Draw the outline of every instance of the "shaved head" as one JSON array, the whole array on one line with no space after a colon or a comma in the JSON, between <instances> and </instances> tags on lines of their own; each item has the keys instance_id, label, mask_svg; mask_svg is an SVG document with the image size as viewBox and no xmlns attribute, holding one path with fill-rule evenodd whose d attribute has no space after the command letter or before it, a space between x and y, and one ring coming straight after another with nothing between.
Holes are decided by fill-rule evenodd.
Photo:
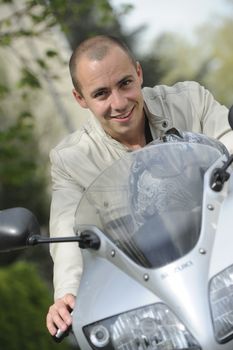
<instances>
[{"instance_id":1,"label":"shaved head","mask_svg":"<svg viewBox=\"0 0 233 350\"><path fill-rule=\"evenodd\" d=\"M71 76L72 80L75 90L82 94L82 88L77 75L77 67L79 62L82 57L86 57L90 60L94 60L101 61L109 52L113 46L117 46L123 50L127 55L130 59L135 67L136 69L136 61L131 52L124 42L112 36L103 35L99 35L85 40L75 49L70 59L69 66Z\"/></svg>"}]
</instances>

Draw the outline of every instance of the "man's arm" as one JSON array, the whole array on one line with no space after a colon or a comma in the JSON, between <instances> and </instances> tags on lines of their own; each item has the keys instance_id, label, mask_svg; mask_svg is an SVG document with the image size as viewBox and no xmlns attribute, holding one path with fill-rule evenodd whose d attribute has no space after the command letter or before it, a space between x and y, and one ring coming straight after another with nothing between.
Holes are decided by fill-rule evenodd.
<instances>
[{"instance_id":1,"label":"man's arm","mask_svg":"<svg viewBox=\"0 0 233 350\"><path fill-rule=\"evenodd\" d=\"M56 334L57 329L66 330L71 323L70 311L74 308L75 300L80 281L82 270L82 259L80 250L77 243L55 243L50 245L50 251L54 264L54 296L55 302L49 309L47 317L47 328L52 335ZM55 149L50 155L52 167L51 172L53 185L50 222L50 233L51 237L60 236L69 236L74 235L73 227L74 225L74 217L77 205L82 195L82 190L67 173L60 158Z\"/></svg>"},{"instance_id":2,"label":"man's arm","mask_svg":"<svg viewBox=\"0 0 233 350\"><path fill-rule=\"evenodd\" d=\"M230 153L233 153L233 132L229 124L228 119L228 115L229 111L225 106L216 101L211 93L206 89L202 86L197 83L192 82L190 89L190 95L193 109L201 122L202 132L208 136L213 137L221 141L228 149Z\"/></svg>"},{"instance_id":3,"label":"man's arm","mask_svg":"<svg viewBox=\"0 0 233 350\"><path fill-rule=\"evenodd\" d=\"M52 197L50 217L50 236L53 237L74 235L74 221L76 209L82 195L83 190L68 173L65 168L59 155L56 151L52 151L50 156L52 164L51 171L53 186L52 184ZM54 264L54 280L55 300L62 297L68 293L76 295L82 271L82 261L81 252L78 243L56 243L50 245L50 251Z\"/></svg>"}]
</instances>

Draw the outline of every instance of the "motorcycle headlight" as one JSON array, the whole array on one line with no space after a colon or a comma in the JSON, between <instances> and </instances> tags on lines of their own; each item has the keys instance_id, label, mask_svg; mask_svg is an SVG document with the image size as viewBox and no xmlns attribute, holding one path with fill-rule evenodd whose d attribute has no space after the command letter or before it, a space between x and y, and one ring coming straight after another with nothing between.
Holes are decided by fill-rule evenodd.
<instances>
[{"instance_id":1,"label":"motorcycle headlight","mask_svg":"<svg viewBox=\"0 0 233 350\"><path fill-rule=\"evenodd\" d=\"M210 284L210 300L212 316L214 329L216 340L220 343L226 342L233 337L233 266L230 266L211 279Z\"/></svg>"},{"instance_id":2,"label":"motorcycle headlight","mask_svg":"<svg viewBox=\"0 0 233 350\"><path fill-rule=\"evenodd\" d=\"M185 349L200 350L201 348L194 338L186 328L169 309L166 305L159 303L130 311L95 323L84 327L84 332L92 348L92 349L115 350L140 350L144 349L159 350L168 350Z\"/></svg>"}]
</instances>

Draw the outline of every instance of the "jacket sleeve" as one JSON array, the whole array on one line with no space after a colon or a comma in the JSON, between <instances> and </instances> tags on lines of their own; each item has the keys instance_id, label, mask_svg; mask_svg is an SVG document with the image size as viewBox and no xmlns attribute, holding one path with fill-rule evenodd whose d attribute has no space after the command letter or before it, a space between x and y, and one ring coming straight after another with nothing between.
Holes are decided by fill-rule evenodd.
<instances>
[{"instance_id":1,"label":"jacket sleeve","mask_svg":"<svg viewBox=\"0 0 233 350\"><path fill-rule=\"evenodd\" d=\"M52 188L52 197L50 217L50 237L65 236L69 236L74 235L73 224L74 226L74 217L77 205L82 195L83 190L66 172L61 158L56 150L52 150L50 154L51 164ZM54 243L50 245L50 251L54 264L54 296L55 300L58 298L63 297L66 293L70 293L76 296L79 285L82 269L82 258L80 249L77 243Z\"/></svg>"},{"instance_id":2,"label":"jacket sleeve","mask_svg":"<svg viewBox=\"0 0 233 350\"><path fill-rule=\"evenodd\" d=\"M202 86L195 82L189 82L189 89L190 99L192 104L192 108L196 116L200 120L202 132L208 136L215 138L223 142L228 149L231 154L233 151L233 132L229 124L228 119L228 109L215 100L212 94L206 89Z\"/></svg>"}]
</instances>

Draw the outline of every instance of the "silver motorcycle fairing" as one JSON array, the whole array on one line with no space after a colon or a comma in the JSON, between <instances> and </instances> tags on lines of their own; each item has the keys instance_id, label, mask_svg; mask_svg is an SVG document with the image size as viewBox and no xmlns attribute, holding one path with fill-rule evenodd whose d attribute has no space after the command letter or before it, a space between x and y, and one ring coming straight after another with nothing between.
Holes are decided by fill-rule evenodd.
<instances>
[{"instance_id":1,"label":"silver motorcycle fairing","mask_svg":"<svg viewBox=\"0 0 233 350\"><path fill-rule=\"evenodd\" d=\"M83 223L76 226L79 232L86 229L91 229L101 238L101 247L97 252L91 251L83 251L84 271L75 310L73 317L73 329L82 349L91 349L81 329L88 324L117 314L143 306L159 302L165 303L185 325L204 350L233 349L232 341L221 345L216 342L214 336L209 303L209 280L219 272L233 263L230 247L233 240L231 236L233 219L230 210L233 206L232 187L232 181L225 186L223 191L219 193L213 192L209 186L210 177L213 169L222 165L223 160L218 153L218 159L205 173L202 209L202 217L201 230L189 251L182 254L172 261L165 262L163 266L153 267L141 266L130 258L102 231L102 223L96 220L96 214L93 210L89 219L94 219L91 225ZM219 252L219 243L223 248L223 241L227 242L227 253L222 256Z\"/></svg>"}]
</instances>

